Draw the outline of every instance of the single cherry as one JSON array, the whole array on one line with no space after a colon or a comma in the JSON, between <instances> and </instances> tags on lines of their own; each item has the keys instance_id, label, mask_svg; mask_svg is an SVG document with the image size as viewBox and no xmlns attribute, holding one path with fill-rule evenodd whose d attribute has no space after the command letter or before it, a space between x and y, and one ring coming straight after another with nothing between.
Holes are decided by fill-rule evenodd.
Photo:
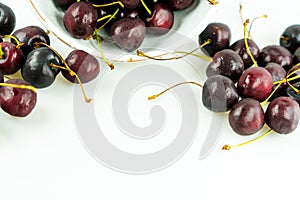
<instances>
[{"instance_id":1,"label":"single cherry","mask_svg":"<svg viewBox=\"0 0 300 200\"><path fill-rule=\"evenodd\" d=\"M14 13L12 9L6 5L2 3L0 3L0 35L7 35L12 34L10 33L14 30L16 23L16 18Z\"/></svg>"},{"instance_id":2,"label":"single cherry","mask_svg":"<svg viewBox=\"0 0 300 200\"><path fill-rule=\"evenodd\" d=\"M236 88L232 80L224 76L220 75L215 75L208 78L203 86L202 95L202 102L205 107L209 110L216 112L225 112L229 110L238 102L239 96Z\"/></svg>"},{"instance_id":3,"label":"single cherry","mask_svg":"<svg viewBox=\"0 0 300 200\"><path fill-rule=\"evenodd\" d=\"M248 53L246 48L244 39L239 39L241 40L238 40L231 45L230 48L231 49L234 51L239 54L239 55L242 59L244 64L244 68L247 69L250 67L254 64L251 58ZM256 43L251 39L248 38L247 40L249 48L250 51L254 59L257 60L260 52L260 50Z\"/></svg>"},{"instance_id":4,"label":"single cherry","mask_svg":"<svg viewBox=\"0 0 300 200\"><path fill-rule=\"evenodd\" d=\"M91 3L81 1L79 2L73 3L66 11L63 19L64 25L66 29L71 35L72 36L76 38L85 39L92 35L97 25L98 13L95 7L93 7Z\"/></svg>"},{"instance_id":5,"label":"single cherry","mask_svg":"<svg viewBox=\"0 0 300 200\"><path fill-rule=\"evenodd\" d=\"M244 70L244 65L243 61L239 55L235 52L229 49L225 49L218 52L213 56L213 60L208 66L206 70L206 74L208 77L219 74L225 76L229 78L234 82L237 82Z\"/></svg>"},{"instance_id":6,"label":"single cherry","mask_svg":"<svg viewBox=\"0 0 300 200\"><path fill-rule=\"evenodd\" d=\"M152 33L160 34L164 34L168 32L172 27L174 22L174 16L173 12L167 5L160 3L154 5L154 8L150 17L148 17L144 20L148 28L147 30Z\"/></svg>"},{"instance_id":7,"label":"single cherry","mask_svg":"<svg viewBox=\"0 0 300 200\"><path fill-rule=\"evenodd\" d=\"M235 132L240 135L251 135L255 133L261 129L264 125L264 112L260 104L257 100L250 98L245 98L240 101L234 105L229 114L229 121L230 125Z\"/></svg>"},{"instance_id":8,"label":"single cherry","mask_svg":"<svg viewBox=\"0 0 300 200\"><path fill-rule=\"evenodd\" d=\"M24 43L23 44L21 47L21 49L25 56L27 56L31 51L35 49L34 44L36 42L40 42L47 43L49 46L50 42L50 39L47 33L41 28L37 26L27 26L14 31L15 32L11 35L14 36L20 43ZM16 44L16 41L14 40L11 41L15 44Z\"/></svg>"},{"instance_id":9,"label":"single cherry","mask_svg":"<svg viewBox=\"0 0 300 200\"><path fill-rule=\"evenodd\" d=\"M51 66L51 64L55 64L55 65L59 66L63 65L61 60L52 50L47 47L41 47L34 50L29 54L28 55L26 60L25 63L21 69L21 71L23 79L27 81L37 88L44 88L50 86L54 81L57 75L60 71L60 69Z\"/></svg>"},{"instance_id":10,"label":"single cherry","mask_svg":"<svg viewBox=\"0 0 300 200\"><path fill-rule=\"evenodd\" d=\"M100 71L100 66L98 60L93 56L82 50L74 50L66 57L65 61L72 71L76 73L80 79L82 83L85 83L90 81L96 78ZM64 70L63 69L62 74L65 78L71 82L75 83L79 83L75 76L71 76L69 72L70 71Z\"/></svg>"},{"instance_id":11,"label":"single cherry","mask_svg":"<svg viewBox=\"0 0 300 200\"><path fill-rule=\"evenodd\" d=\"M1 108L6 112L13 116L24 117L30 114L34 108L36 104L37 99L37 95L36 92L29 89L23 88L17 88L9 86L2 86L0 89L0 100ZM6 82L7 84L22 85L29 86L31 85L27 82L23 80L19 79L11 79Z\"/></svg>"},{"instance_id":12,"label":"single cherry","mask_svg":"<svg viewBox=\"0 0 300 200\"><path fill-rule=\"evenodd\" d=\"M129 51L132 51L137 49L142 43L145 37L146 33L146 28L145 23L140 19L128 18L124 18L117 21L117 22L113 24L110 30L110 33L117 46L118 46L122 49Z\"/></svg>"},{"instance_id":13,"label":"single cherry","mask_svg":"<svg viewBox=\"0 0 300 200\"><path fill-rule=\"evenodd\" d=\"M300 112L299 104L296 101L289 97L278 97L269 104L265 114L265 121L268 126L276 132L282 134L287 134L293 132L297 127L299 122Z\"/></svg>"},{"instance_id":14,"label":"single cherry","mask_svg":"<svg viewBox=\"0 0 300 200\"><path fill-rule=\"evenodd\" d=\"M290 51L292 55L295 51L300 45L300 26L299 24L295 24L286 28L280 37L280 45L284 47Z\"/></svg>"},{"instance_id":15,"label":"single cherry","mask_svg":"<svg viewBox=\"0 0 300 200\"><path fill-rule=\"evenodd\" d=\"M261 49L258 60L258 65L263 67L267 65L266 64L270 62L274 62L279 64L286 69L287 72L291 67L293 62L292 54L284 47L277 45L269 45Z\"/></svg>"},{"instance_id":16,"label":"single cherry","mask_svg":"<svg viewBox=\"0 0 300 200\"><path fill-rule=\"evenodd\" d=\"M198 38L199 44L200 45L201 45L209 41L209 44L205 45L202 49L205 53L212 57L217 52L224 49L229 48L229 46L231 38L231 32L229 28L226 24L222 23L219 23L215 22L217 23L212 23L208 24L206 28L200 33Z\"/></svg>"},{"instance_id":17,"label":"single cherry","mask_svg":"<svg viewBox=\"0 0 300 200\"><path fill-rule=\"evenodd\" d=\"M266 99L270 94L272 90L273 86L272 75L265 69L261 67L251 67L244 71L237 83L237 88L240 96L244 98L253 98L259 101L262 101Z\"/></svg>"},{"instance_id":18,"label":"single cherry","mask_svg":"<svg viewBox=\"0 0 300 200\"><path fill-rule=\"evenodd\" d=\"M13 74L19 70L23 64L24 60L24 56L22 51L14 44L10 42L1 42L0 45L0 49L2 50L3 54L0 53L0 71L5 75Z\"/></svg>"}]
</instances>

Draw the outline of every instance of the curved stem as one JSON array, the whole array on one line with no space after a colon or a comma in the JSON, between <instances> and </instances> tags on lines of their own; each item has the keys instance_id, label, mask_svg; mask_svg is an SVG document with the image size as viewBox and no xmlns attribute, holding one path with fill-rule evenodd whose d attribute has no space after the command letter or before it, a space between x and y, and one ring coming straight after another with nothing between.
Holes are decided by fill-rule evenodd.
<instances>
[{"instance_id":1,"label":"curved stem","mask_svg":"<svg viewBox=\"0 0 300 200\"><path fill-rule=\"evenodd\" d=\"M258 65L251 52L249 46L247 39L247 26L249 23L249 19L247 19L244 23L244 41L247 52L251 59L255 67L258 67Z\"/></svg>"},{"instance_id":2,"label":"curved stem","mask_svg":"<svg viewBox=\"0 0 300 200\"><path fill-rule=\"evenodd\" d=\"M87 96L84 89L81 81L79 77L68 65L62 56L54 49L49 45L45 43L41 42L36 42L33 44L37 46L41 45L45 46L52 50L59 58L63 63L65 67L60 66L57 68L60 68L68 71L71 76L75 76L75 77L79 84L83 95L86 102L89 103L90 103L92 99L87 97ZM50 64L51 67L51 65L56 67L57 67L54 63Z\"/></svg>"},{"instance_id":3,"label":"curved stem","mask_svg":"<svg viewBox=\"0 0 300 200\"><path fill-rule=\"evenodd\" d=\"M152 100L155 99L166 92L178 86L186 84L192 84L196 85L200 87L204 87L202 85L198 83L193 81L188 81L190 82L185 82L179 83L166 89L159 93L148 97L148 100Z\"/></svg>"},{"instance_id":4,"label":"curved stem","mask_svg":"<svg viewBox=\"0 0 300 200\"><path fill-rule=\"evenodd\" d=\"M19 48L25 44L23 43L22 43L15 37L11 35L5 35L1 37L4 38L8 38L12 39L16 42L17 46L17 48Z\"/></svg>"},{"instance_id":5,"label":"curved stem","mask_svg":"<svg viewBox=\"0 0 300 200\"><path fill-rule=\"evenodd\" d=\"M146 10L149 15L151 16L152 14L151 10L148 8L144 1L145 0L140 0L141 3Z\"/></svg>"},{"instance_id":6,"label":"curved stem","mask_svg":"<svg viewBox=\"0 0 300 200\"><path fill-rule=\"evenodd\" d=\"M267 132L262 135L251 140L247 141L246 142L231 146L229 145L224 145L222 148L222 150L230 150L230 149L246 145L256 141L262 138L263 138L268 135L274 130L270 129L267 131Z\"/></svg>"},{"instance_id":7,"label":"curved stem","mask_svg":"<svg viewBox=\"0 0 300 200\"><path fill-rule=\"evenodd\" d=\"M21 85L6 83L0 83L0 86L13 87L13 88L26 89L30 90L36 93L37 93L37 91L35 87L28 85Z\"/></svg>"},{"instance_id":8,"label":"curved stem","mask_svg":"<svg viewBox=\"0 0 300 200\"><path fill-rule=\"evenodd\" d=\"M113 2L105 4L98 5L96 4L92 4L93 7L97 7L98 8L111 6L117 4L118 4L123 8L124 8L124 4L120 1L117 1Z\"/></svg>"}]
</instances>

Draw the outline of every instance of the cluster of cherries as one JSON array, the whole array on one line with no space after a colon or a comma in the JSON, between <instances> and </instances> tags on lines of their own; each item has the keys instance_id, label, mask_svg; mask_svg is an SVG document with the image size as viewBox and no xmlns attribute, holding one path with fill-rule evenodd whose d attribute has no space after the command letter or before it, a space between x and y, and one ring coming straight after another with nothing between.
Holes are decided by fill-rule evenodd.
<instances>
[{"instance_id":1,"label":"cluster of cherries","mask_svg":"<svg viewBox=\"0 0 300 200\"><path fill-rule=\"evenodd\" d=\"M121 0L117 1L109 0L84 0L80 1L76 0L54 0L54 3L60 8L65 10L63 21L66 29L74 38L87 39L93 38L99 41L98 31L104 28L113 39L116 45L122 49L129 51L136 50L142 43L146 35L146 31L156 34L165 34L172 28L174 21L174 11L183 10L191 6L194 2L194 0ZM216 4L216 1L208 1L212 4Z\"/></svg>"},{"instance_id":2,"label":"cluster of cherries","mask_svg":"<svg viewBox=\"0 0 300 200\"><path fill-rule=\"evenodd\" d=\"M48 87L55 81L56 77L60 72L68 80L73 83L79 83L82 89L86 102L91 100L86 97L82 84L91 81L99 74L100 68L99 62L96 58L82 50L73 50L65 59L55 50L50 45L50 40L48 34L44 30L37 26L27 26L14 31L16 22L14 12L6 5L0 3L0 79L0 104L2 109L11 115L15 116L24 117L31 113L36 104L37 100L36 88L44 88ZM8 76L18 72L21 71L22 79L11 78Z\"/></svg>"},{"instance_id":3,"label":"cluster of cherries","mask_svg":"<svg viewBox=\"0 0 300 200\"><path fill-rule=\"evenodd\" d=\"M229 123L234 132L240 135L248 136L256 133L262 129L266 124L271 129L257 138L234 146L225 145L222 149L226 150L249 143L265 136L274 131L280 134L287 134L293 132L298 126L300 115L300 43L300 25L292 25L286 28L280 37L280 44L276 45L268 45L261 49L256 44L251 38L250 31L246 28L250 20L246 20L244 24L244 37L231 44L231 32L229 27L225 24L216 22L208 24L206 28L199 34L199 47L205 54L211 58L206 70L207 79L203 85L196 82L188 82L180 83L158 94L149 97L150 100L155 98L172 88L187 83L191 83L202 87L202 102L205 107L211 111L216 112L229 112ZM140 52L138 55L150 57ZM158 60L160 58L152 58Z\"/></svg>"}]
</instances>

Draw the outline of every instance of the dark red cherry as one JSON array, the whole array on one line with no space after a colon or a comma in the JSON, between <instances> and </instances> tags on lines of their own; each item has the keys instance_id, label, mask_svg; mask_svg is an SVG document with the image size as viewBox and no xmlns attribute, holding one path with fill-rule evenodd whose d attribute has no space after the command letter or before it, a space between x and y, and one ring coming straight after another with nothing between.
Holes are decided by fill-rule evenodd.
<instances>
[{"instance_id":1,"label":"dark red cherry","mask_svg":"<svg viewBox=\"0 0 300 200\"><path fill-rule=\"evenodd\" d=\"M95 7L92 6L92 4L85 2L81 1L73 4L67 9L64 15L63 21L66 29L70 34L72 36L76 38L85 39L92 35L97 25L98 13Z\"/></svg>"},{"instance_id":2,"label":"dark red cherry","mask_svg":"<svg viewBox=\"0 0 300 200\"><path fill-rule=\"evenodd\" d=\"M265 121L268 126L276 132L282 134L287 134L293 132L297 127L299 122L300 112L299 104L296 101L289 97L278 97L269 104L265 114Z\"/></svg>"},{"instance_id":3,"label":"dark red cherry","mask_svg":"<svg viewBox=\"0 0 300 200\"><path fill-rule=\"evenodd\" d=\"M140 19L128 18L124 18L117 21L117 22L113 24L110 30L110 33L117 46L118 46L122 49L130 51L136 50L142 43L145 37L146 33L146 28L145 23Z\"/></svg>"},{"instance_id":4,"label":"dark red cherry","mask_svg":"<svg viewBox=\"0 0 300 200\"><path fill-rule=\"evenodd\" d=\"M181 10L185 9L189 7L193 4L194 0L163 0L163 2L167 4L174 10Z\"/></svg>"},{"instance_id":5,"label":"dark red cherry","mask_svg":"<svg viewBox=\"0 0 300 200\"><path fill-rule=\"evenodd\" d=\"M232 80L224 76L220 75L215 75L210 77L205 81L205 82L203 86L202 95L202 102L205 107L209 110L216 112L225 112L229 110L238 102L239 96L236 88Z\"/></svg>"},{"instance_id":6,"label":"dark red cherry","mask_svg":"<svg viewBox=\"0 0 300 200\"><path fill-rule=\"evenodd\" d=\"M23 46L22 44L21 49L25 56L27 56L31 51L35 49L35 47L34 43L37 42L42 42L47 44L50 45L50 39L47 33L41 28L37 26L26 26L15 31L12 35L21 43L23 43ZM13 40L11 41L15 44L17 43Z\"/></svg>"},{"instance_id":7,"label":"dark red cherry","mask_svg":"<svg viewBox=\"0 0 300 200\"><path fill-rule=\"evenodd\" d=\"M148 28L147 30L152 33L160 34L164 34L168 32L172 27L174 22L174 16L173 12L167 5L160 3L154 5L154 8L150 17L148 17L144 20Z\"/></svg>"},{"instance_id":8,"label":"dark red cherry","mask_svg":"<svg viewBox=\"0 0 300 200\"><path fill-rule=\"evenodd\" d=\"M62 66L62 62L60 58L50 49L47 47L42 47L34 50L28 54L27 58L21 70L22 75L23 79L27 81L37 88L44 88L50 86L54 81L57 75L60 71L60 69L51 66L51 64L56 64L54 65Z\"/></svg>"},{"instance_id":9,"label":"dark red cherry","mask_svg":"<svg viewBox=\"0 0 300 200\"><path fill-rule=\"evenodd\" d=\"M12 9L6 5L2 3L0 3L0 35L7 35L11 34L15 27L16 23L16 18L14 13Z\"/></svg>"},{"instance_id":10,"label":"dark red cherry","mask_svg":"<svg viewBox=\"0 0 300 200\"><path fill-rule=\"evenodd\" d=\"M257 100L250 98L245 98L240 101L234 105L229 114L229 122L231 127L237 134L242 135L250 135L255 133L261 129L264 125L264 112L260 104Z\"/></svg>"},{"instance_id":11,"label":"dark red cherry","mask_svg":"<svg viewBox=\"0 0 300 200\"><path fill-rule=\"evenodd\" d=\"M84 83L88 82L96 78L100 71L100 66L98 60L93 56L84 51L80 50L73 50L67 57L65 60L68 65L72 71L76 73L80 79L81 82ZM69 71L64 70L63 69L62 74L65 78L71 82L73 82L78 83L78 82L75 76L71 76L69 72Z\"/></svg>"},{"instance_id":12,"label":"dark red cherry","mask_svg":"<svg viewBox=\"0 0 300 200\"><path fill-rule=\"evenodd\" d=\"M252 98L261 101L265 100L270 94L272 90L273 86L272 75L265 69L261 67L254 67L246 69L238 81L237 88L240 96L244 98Z\"/></svg>"},{"instance_id":13,"label":"dark red cherry","mask_svg":"<svg viewBox=\"0 0 300 200\"><path fill-rule=\"evenodd\" d=\"M237 53L232 50L229 49L225 49L218 52L213 56L213 60L208 66L206 70L206 74L208 77L219 74L219 75L223 75L231 79L233 82L237 82L244 70L244 66L243 62L241 58Z\"/></svg>"},{"instance_id":14,"label":"dark red cherry","mask_svg":"<svg viewBox=\"0 0 300 200\"><path fill-rule=\"evenodd\" d=\"M226 24L220 23L211 23L207 25L207 26L200 34L198 38L199 44L199 45L203 45L205 43L209 41L210 43L206 45L202 48L203 52L207 54L212 57L217 52L224 49L229 48L229 46L231 38L231 32L229 28Z\"/></svg>"},{"instance_id":15,"label":"dark red cherry","mask_svg":"<svg viewBox=\"0 0 300 200\"><path fill-rule=\"evenodd\" d=\"M279 64L283 67L284 67L286 71L288 71L292 65L293 61L292 54L285 48L281 46L277 45L270 45L261 49L258 60L258 65L263 67L267 65L266 64L270 62L274 62Z\"/></svg>"},{"instance_id":16,"label":"dark red cherry","mask_svg":"<svg viewBox=\"0 0 300 200\"><path fill-rule=\"evenodd\" d=\"M240 39L231 45L230 48L231 49L237 53L238 53L241 58L242 58L244 64L244 68L247 69L253 65L254 64L251 58L248 53L246 48L244 39ZM257 60L260 52L260 50L256 43L252 40L251 39L247 39L248 44L249 48L250 51L254 59Z\"/></svg>"},{"instance_id":17,"label":"dark red cherry","mask_svg":"<svg viewBox=\"0 0 300 200\"><path fill-rule=\"evenodd\" d=\"M127 10L133 10L137 8L140 2L140 0L122 0L120 1L124 4L124 8Z\"/></svg>"},{"instance_id":18,"label":"dark red cherry","mask_svg":"<svg viewBox=\"0 0 300 200\"><path fill-rule=\"evenodd\" d=\"M14 88L9 86L2 86L0 89L0 100L1 108L6 112L13 116L24 117L30 114L34 108L36 104L37 99L37 95L34 91L27 89ZM11 84L22 85L30 85L29 83L23 80L19 79L12 79L7 81L7 83Z\"/></svg>"},{"instance_id":19,"label":"dark red cherry","mask_svg":"<svg viewBox=\"0 0 300 200\"><path fill-rule=\"evenodd\" d=\"M74 3L78 1L76 0L53 0L53 1L57 7L61 9L66 10Z\"/></svg>"},{"instance_id":20,"label":"dark red cherry","mask_svg":"<svg viewBox=\"0 0 300 200\"><path fill-rule=\"evenodd\" d=\"M299 24L295 24L286 28L282 34L280 38L280 45L284 47L290 51L292 55L295 51L300 45L300 26Z\"/></svg>"},{"instance_id":21,"label":"dark red cherry","mask_svg":"<svg viewBox=\"0 0 300 200\"><path fill-rule=\"evenodd\" d=\"M23 64L24 60L24 56L22 51L14 44L10 42L2 42L1 44L0 42L0 47L2 50L4 54L0 56L0 72L1 70L2 74L7 75L12 74L16 72L20 69Z\"/></svg>"}]
</instances>

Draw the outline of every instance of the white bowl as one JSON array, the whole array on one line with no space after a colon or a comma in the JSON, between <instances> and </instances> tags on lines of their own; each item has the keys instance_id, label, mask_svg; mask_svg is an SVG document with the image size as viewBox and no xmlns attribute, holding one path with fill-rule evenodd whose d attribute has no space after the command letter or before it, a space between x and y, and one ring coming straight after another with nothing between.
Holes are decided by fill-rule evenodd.
<instances>
[{"instance_id":1,"label":"white bowl","mask_svg":"<svg viewBox=\"0 0 300 200\"><path fill-rule=\"evenodd\" d=\"M161 36L147 35L144 41L139 49L145 51L151 55L160 55L165 49L172 50L181 49L182 46L186 45L186 41L179 36L181 35L186 36L182 38L191 38L195 39L198 35L205 27L207 25L207 21L212 12L214 6L210 5L206 0L195 0L194 4L189 8L182 11L175 11L175 21L171 32ZM52 33L64 43L72 48L83 50L101 59L101 55L98 47L96 41L92 40L88 41L71 37L69 33L66 30L63 24L63 11L56 8L52 0L27 0L41 21L51 33ZM136 52L125 52L121 50L109 41L113 40L105 40L109 42L102 42L101 47L107 59L118 61L141 60L141 58L136 55Z\"/></svg>"}]
</instances>

